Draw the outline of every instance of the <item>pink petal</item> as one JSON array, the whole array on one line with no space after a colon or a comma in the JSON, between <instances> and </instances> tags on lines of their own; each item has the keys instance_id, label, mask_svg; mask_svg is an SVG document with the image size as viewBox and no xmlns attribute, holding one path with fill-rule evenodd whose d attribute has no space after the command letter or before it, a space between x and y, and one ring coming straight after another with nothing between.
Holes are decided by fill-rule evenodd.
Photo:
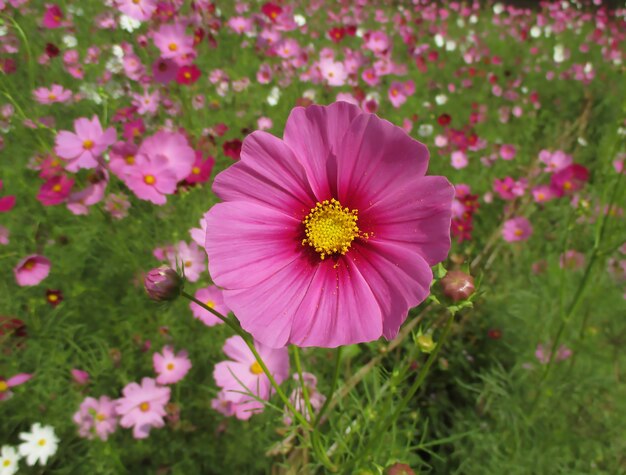
<instances>
[{"instance_id":1,"label":"pink petal","mask_svg":"<svg viewBox=\"0 0 626 475\"><path fill-rule=\"evenodd\" d=\"M358 107L346 102L336 102L329 106L310 106L306 108L298 107L294 108L288 117L284 132L284 141L293 151L305 170L312 188L318 201L330 198L334 196L336 178L336 168L335 157L344 135L353 119L363 113Z\"/></svg>"},{"instance_id":2,"label":"pink petal","mask_svg":"<svg viewBox=\"0 0 626 475\"><path fill-rule=\"evenodd\" d=\"M83 142L76 134L66 131L60 131L56 137L55 153L61 158L70 159L76 158L78 156L83 152Z\"/></svg>"},{"instance_id":3,"label":"pink petal","mask_svg":"<svg viewBox=\"0 0 626 475\"><path fill-rule=\"evenodd\" d=\"M403 185L408 181L414 182L416 176L423 176L427 171L429 155L426 146L413 139L402 129L372 114L361 114L353 120L343 138L337 154L338 179L337 188L337 198L343 205L359 209L384 195L391 189Z\"/></svg>"},{"instance_id":4,"label":"pink petal","mask_svg":"<svg viewBox=\"0 0 626 475\"><path fill-rule=\"evenodd\" d=\"M265 132L257 131L246 137L242 145L241 160L217 176L213 188L214 192L225 201L247 200L277 208L300 219L315 205L316 200L308 183L304 170L297 160L291 149L281 140Z\"/></svg>"},{"instance_id":5,"label":"pink petal","mask_svg":"<svg viewBox=\"0 0 626 475\"><path fill-rule=\"evenodd\" d=\"M347 256L336 261L330 260L319 265L302 302L297 311L293 313L294 317L289 341L298 346L315 346L330 347L376 340L381 336L383 325L380 306L376 300L368 283L353 260Z\"/></svg>"},{"instance_id":6,"label":"pink petal","mask_svg":"<svg viewBox=\"0 0 626 475\"><path fill-rule=\"evenodd\" d=\"M407 253L417 252L432 266L446 258L450 248L450 234L451 206L454 195L454 188L445 177L435 176L425 176L395 187L391 187L370 207L360 211L359 221L368 231L373 232L373 241L384 241L407 247Z\"/></svg>"},{"instance_id":7,"label":"pink petal","mask_svg":"<svg viewBox=\"0 0 626 475\"><path fill-rule=\"evenodd\" d=\"M33 376L33 374L24 373L20 373L20 374L15 375L7 380L6 382L9 387L14 387L22 384L30 380Z\"/></svg>"},{"instance_id":8,"label":"pink petal","mask_svg":"<svg viewBox=\"0 0 626 475\"><path fill-rule=\"evenodd\" d=\"M11 210L14 207L16 199L15 196L11 195L12 196L8 196L1 198L0 199L0 212L7 212Z\"/></svg>"},{"instance_id":9,"label":"pink petal","mask_svg":"<svg viewBox=\"0 0 626 475\"><path fill-rule=\"evenodd\" d=\"M250 365L254 363L255 359L252 353L241 336L234 336L227 339L222 350L231 360Z\"/></svg>"},{"instance_id":10,"label":"pink petal","mask_svg":"<svg viewBox=\"0 0 626 475\"><path fill-rule=\"evenodd\" d=\"M250 287L267 279L294 260L298 259L302 250L300 221L280 212L258 204L239 202L228 202L214 205L205 216L207 225L206 244L206 251L211 258L209 264L210 275L216 284L225 288L233 289Z\"/></svg>"}]
</instances>

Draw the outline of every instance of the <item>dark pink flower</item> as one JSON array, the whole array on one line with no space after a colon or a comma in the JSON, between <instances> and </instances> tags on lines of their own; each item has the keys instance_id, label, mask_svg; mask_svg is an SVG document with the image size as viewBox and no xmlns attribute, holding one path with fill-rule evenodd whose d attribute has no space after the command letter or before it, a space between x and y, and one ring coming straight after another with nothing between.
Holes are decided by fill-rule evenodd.
<instances>
[{"instance_id":1,"label":"dark pink flower","mask_svg":"<svg viewBox=\"0 0 626 475\"><path fill-rule=\"evenodd\" d=\"M556 196L561 197L565 195L569 195L581 189L589 179L589 172L587 168L578 164L572 164L551 175L551 181L550 185L552 190Z\"/></svg>"},{"instance_id":2,"label":"dark pink flower","mask_svg":"<svg viewBox=\"0 0 626 475\"><path fill-rule=\"evenodd\" d=\"M212 189L225 201L212 207L205 216L207 227L206 249L213 281L224 289L225 302L236 314L244 328L259 341L274 348L288 344L331 347L374 340L380 337L394 338L410 309L428 296L432 279L431 266L446 258L450 245L451 204L455 190L444 177L425 176L429 160L427 147L408 136L402 129L345 102L338 102L326 107L295 108L288 117L283 140L259 130L246 137L239 162L217 176Z\"/></svg>"},{"instance_id":3,"label":"dark pink flower","mask_svg":"<svg viewBox=\"0 0 626 475\"><path fill-rule=\"evenodd\" d=\"M49 29L54 29L59 28L63 26L62 19L63 21L63 13L61 9L58 5L55 4L48 6L44 15L42 23L42 26Z\"/></svg>"},{"instance_id":4,"label":"dark pink flower","mask_svg":"<svg viewBox=\"0 0 626 475\"><path fill-rule=\"evenodd\" d=\"M176 76L176 80L178 84L190 85L195 83L201 77L201 72L198 67L194 64L180 67L177 72Z\"/></svg>"},{"instance_id":5,"label":"dark pink flower","mask_svg":"<svg viewBox=\"0 0 626 475\"><path fill-rule=\"evenodd\" d=\"M0 200L0 212L7 212L9 211L14 207L16 199L14 195L8 195L10 196L1 197ZM0 190L2 189L3 185L3 183L1 179L0 181Z\"/></svg>"},{"instance_id":6,"label":"dark pink flower","mask_svg":"<svg viewBox=\"0 0 626 475\"><path fill-rule=\"evenodd\" d=\"M52 206L64 202L69 196L74 183L74 180L64 175L59 175L51 178L42 185L36 197L44 206Z\"/></svg>"},{"instance_id":7,"label":"dark pink flower","mask_svg":"<svg viewBox=\"0 0 626 475\"><path fill-rule=\"evenodd\" d=\"M205 159L202 158L202 153L196 150L196 156L195 161L190 174L186 177L185 181L189 183L202 183L207 182L210 178L211 174L215 161L213 157L209 156Z\"/></svg>"}]
</instances>

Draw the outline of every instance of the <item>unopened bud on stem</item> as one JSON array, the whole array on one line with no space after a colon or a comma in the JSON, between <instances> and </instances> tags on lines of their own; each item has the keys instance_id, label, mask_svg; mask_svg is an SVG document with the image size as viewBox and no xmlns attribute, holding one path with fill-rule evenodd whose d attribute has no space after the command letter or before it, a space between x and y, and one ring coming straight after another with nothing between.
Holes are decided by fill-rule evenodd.
<instances>
[{"instance_id":1,"label":"unopened bud on stem","mask_svg":"<svg viewBox=\"0 0 626 475\"><path fill-rule=\"evenodd\" d=\"M449 272L440 280L444 295L455 302L467 299L474 293L475 289L473 277L462 271L454 270Z\"/></svg>"},{"instance_id":2,"label":"unopened bud on stem","mask_svg":"<svg viewBox=\"0 0 626 475\"><path fill-rule=\"evenodd\" d=\"M181 292L183 280L172 267L165 266L161 266L151 270L146 275L144 281L144 286L147 293L150 298L156 301L167 301L176 299Z\"/></svg>"}]
</instances>

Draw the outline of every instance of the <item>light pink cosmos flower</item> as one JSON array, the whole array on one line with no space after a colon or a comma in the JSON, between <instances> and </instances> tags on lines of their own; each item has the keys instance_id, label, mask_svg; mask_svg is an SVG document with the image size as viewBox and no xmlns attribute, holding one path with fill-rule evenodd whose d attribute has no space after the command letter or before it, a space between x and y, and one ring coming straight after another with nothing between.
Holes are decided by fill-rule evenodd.
<instances>
[{"instance_id":1,"label":"light pink cosmos flower","mask_svg":"<svg viewBox=\"0 0 626 475\"><path fill-rule=\"evenodd\" d=\"M175 247L174 252L168 255L170 266L175 269L179 267L182 268L186 279L191 282L196 282L199 278L201 273L206 270L206 253L194 242L188 244L184 241L180 241Z\"/></svg>"},{"instance_id":2,"label":"light pink cosmos flower","mask_svg":"<svg viewBox=\"0 0 626 475\"><path fill-rule=\"evenodd\" d=\"M317 378L313 374L306 372L302 372L303 381L306 388L310 403L315 415L321 408L327 398L317 390ZM293 379L297 382L297 386L292 392L289 399L293 407L304 416L306 420L311 421L312 416L309 411L304 399L299 374L294 372ZM287 425L292 424L292 413L285 407L285 414L282 421Z\"/></svg>"},{"instance_id":3,"label":"light pink cosmos flower","mask_svg":"<svg viewBox=\"0 0 626 475\"><path fill-rule=\"evenodd\" d=\"M108 174L105 169L99 169L89 177L89 184L83 189L70 194L68 198L66 206L74 215L86 215L89 211L89 207L99 202L104 198L104 194L109 180Z\"/></svg>"},{"instance_id":4,"label":"light pink cosmos flower","mask_svg":"<svg viewBox=\"0 0 626 475\"><path fill-rule=\"evenodd\" d=\"M235 410L236 404L226 398L226 392L223 390L218 393L216 398L211 401L211 406L213 409L227 417L235 416Z\"/></svg>"},{"instance_id":5,"label":"light pink cosmos flower","mask_svg":"<svg viewBox=\"0 0 626 475\"><path fill-rule=\"evenodd\" d=\"M537 346L535 353L535 357L538 359L541 364L547 364L550 360L551 353L550 348L540 342ZM573 353L571 349L564 345L560 345L555 356L554 360L558 362L566 360L571 357Z\"/></svg>"},{"instance_id":6,"label":"light pink cosmos flower","mask_svg":"<svg viewBox=\"0 0 626 475\"><path fill-rule=\"evenodd\" d=\"M152 136L146 138L142 143L137 153L146 156L151 160L155 159L158 157L164 158L170 171L175 175L177 182L183 180L191 173L195 160L195 152L189 145L187 140L183 134L164 131L160 131Z\"/></svg>"},{"instance_id":7,"label":"light pink cosmos flower","mask_svg":"<svg viewBox=\"0 0 626 475\"><path fill-rule=\"evenodd\" d=\"M15 278L19 286L32 286L37 285L48 276L51 266L50 260L43 256L34 254L26 257L19 261L14 270Z\"/></svg>"},{"instance_id":8,"label":"light pink cosmos flower","mask_svg":"<svg viewBox=\"0 0 626 475\"><path fill-rule=\"evenodd\" d=\"M126 15L139 21L145 21L149 20L156 9L157 6L155 0L117 0L117 5L119 10Z\"/></svg>"},{"instance_id":9,"label":"light pink cosmos flower","mask_svg":"<svg viewBox=\"0 0 626 475\"><path fill-rule=\"evenodd\" d=\"M551 173L560 171L569 166L573 163L573 157L560 150L553 152L546 150L542 150L539 154L539 158L546 166L546 171Z\"/></svg>"},{"instance_id":10,"label":"light pink cosmos flower","mask_svg":"<svg viewBox=\"0 0 626 475\"><path fill-rule=\"evenodd\" d=\"M193 36L187 35L184 23L176 23L174 24L164 24L154 33L153 37L154 45L160 50L162 59L177 58L193 53L193 44L194 40Z\"/></svg>"},{"instance_id":11,"label":"light pink cosmos flower","mask_svg":"<svg viewBox=\"0 0 626 475\"><path fill-rule=\"evenodd\" d=\"M171 346L165 346L161 353L153 353L153 365L154 369L157 374L156 382L161 385L173 384L183 379L192 366L191 362L186 351L181 351L175 354Z\"/></svg>"},{"instance_id":12,"label":"light pink cosmos flower","mask_svg":"<svg viewBox=\"0 0 626 475\"><path fill-rule=\"evenodd\" d=\"M66 167L67 171L76 172L82 168L93 168L97 167L98 163L97 159L108 147L116 142L116 132L113 127L107 128L104 132L97 116L93 116L92 120L85 118L79 118L74 121L75 133L67 131L61 131L57 134L55 144L55 152L60 157L68 160Z\"/></svg>"},{"instance_id":13,"label":"light pink cosmos flower","mask_svg":"<svg viewBox=\"0 0 626 475\"><path fill-rule=\"evenodd\" d=\"M559 258L559 267L564 268L570 270L579 270L585 266L585 255L575 250L570 249L561 254Z\"/></svg>"},{"instance_id":14,"label":"light pink cosmos flower","mask_svg":"<svg viewBox=\"0 0 626 475\"><path fill-rule=\"evenodd\" d=\"M503 238L508 242L526 241L532 234L533 229L529 221L524 217L517 217L505 221L502 231Z\"/></svg>"},{"instance_id":15,"label":"light pink cosmos flower","mask_svg":"<svg viewBox=\"0 0 626 475\"><path fill-rule=\"evenodd\" d=\"M78 425L78 431L80 436L85 438L92 439L96 436L105 442L110 434L114 433L117 427L118 420L115 408L115 402L106 396L102 396L98 399L88 397L83 400L78 410L73 416L74 423Z\"/></svg>"},{"instance_id":16,"label":"light pink cosmos flower","mask_svg":"<svg viewBox=\"0 0 626 475\"><path fill-rule=\"evenodd\" d=\"M225 202L213 206L205 216L207 226L206 247L211 275L215 284L223 288L225 302L237 316L244 329L265 345L280 349L287 344L329 347L395 337L409 310L428 297L432 276L431 266L446 258L450 245L451 206L455 188L443 177L425 176L428 164L428 152L425 146L409 137L402 129L343 101L327 106L297 107L290 113L282 140L264 132L254 132L244 139L240 160L216 177L212 190Z\"/></svg>"},{"instance_id":17,"label":"light pink cosmos flower","mask_svg":"<svg viewBox=\"0 0 626 475\"><path fill-rule=\"evenodd\" d=\"M332 59L324 58L319 61L318 67L323 78L329 86L340 86L344 85L348 77L348 74L344 67L343 63L335 61Z\"/></svg>"},{"instance_id":18,"label":"light pink cosmos flower","mask_svg":"<svg viewBox=\"0 0 626 475\"><path fill-rule=\"evenodd\" d=\"M465 152L461 150L457 150L451 153L451 164L453 168L458 169L466 168L469 162L467 156Z\"/></svg>"},{"instance_id":19,"label":"light pink cosmos flower","mask_svg":"<svg viewBox=\"0 0 626 475\"><path fill-rule=\"evenodd\" d=\"M174 171L170 169L168 159L163 156L158 156L151 160L143 155L138 155L135 159L133 168L128 169L123 179L128 188L132 190L138 198L149 201L155 204L160 205L165 204L167 200L166 195L173 194L176 189L177 179Z\"/></svg>"},{"instance_id":20,"label":"light pink cosmos flower","mask_svg":"<svg viewBox=\"0 0 626 475\"><path fill-rule=\"evenodd\" d=\"M57 84L53 84L50 88L42 87L38 88L33 91L33 95L36 101L42 104L46 105L54 103L61 103L66 102L71 99L72 95L72 91L66 89L62 86Z\"/></svg>"},{"instance_id":21,"label":"light pink cosmos flower","mask_svg":"<svg viewBox=\"0 0 626 475\"><path fill-rule=\"evenodd\" d=\"M14 394L9 390L12 388L23 384L31 379L34 375L27 373L19 373L6 380L0 376L0 401L8 399Z\"/></svg>"},{"instance_id":22,"label":"light pink cosmos flower","mask_svg":"<svg viewBox=\"0 0 626 475\"><path fill-rule=\"evenodd\" d=\"M88 384L89 382L90 377L88 372L76 368L72 368L70 372L71 372L72 378L76 384L83 386Z\"/></svg>"},{"instance_id":23,"label":"light pink cosmos flower","mask_svg":"<svg viewBox=\"0 0 626 475\"><path fill-rule=\"evenodd\" d=\"M228 19L227 26L234 32L241 35L241 34L250 32L253 27L253 23L252 19L247 18L239 16L235 16Z\"/></svg>"},{"instance_id":24,"label":"light pink cosmos flower","mask_svg":"<svg viewBox=\"0 0 626 475\"><path fill-rule=\"evenodd\" d=\"M223 315L228 315L230 309L225 305L222 291L217 286L209 286L197 290L194 296L198 300ZM194 317L202 321L205 325L210 326L223 323L224 322L205 309L193 302L190 302L190 308Z\"/></svg>"},{"instance_id":25,"label":"light pink cosmos flower","mask_svg":"<svg viewBox=\"0 0 626 475\"><path fill-rule=\"evenodd\" d=\"M407 97L404 91L404 84L397 81L391 83L390 88L388 92L388 96L394 108L398 108L407 101Z\"/></svg>"},{"instance_id":26,"label":"light pink cosmos flower","mask_svg":"<svg viewBox=\"0 0 626 475\"><path fill-rule=\"evenodd\" d=\"M8 245L9 243L10 230L5 227L0 225L0 244L3 245Z\"/></svg>"},{"instance_id":27,"label":"light pink cosmos flower","mask_svg":"<svg viewBox=\"0 0 626 475\"><path fill-rule=\"evenodd\" d=\"M251 393L261 399L269 400L272 391L270 382L252 353L240 336L234 336L227 339L223 348L224 353L231 359L216 364L214 368L214 377L217 385L225 391L225 398L235 404L235 417L243 420L248 419L254 412L262 412L263 404L246 393ZM287 377L289 372L289 358L287 348L272 349L255 341L256 349L278 384L282 383Z\"/></svg>"},{"instance_id":28,"label":"light pink cosmos flower","mask_svg":"<svg viewBox=\"0 0 626 475\"><path fill-rule=\"evenodd\" d=\"M550 186L546 185L539 185L533 188L532 193L534 199L536 203L541 203L546 202L556 197Z\"/></svg>"},{"instance_id":29,"label":"light pink cosmos flower","mask_svg":"<svg viewBox=\"0 0 626 475\"><path fill-rule=\"evenodd\" d=\"M125 428L133 427L133 436L137 439L148 438L151 427L160 428L164 426L165 407L170 398L170 388L158 386L153 378L143 378L140 385L134 382L128 384L123 390L123 397L114 401L116 413L121 417L120 421L120 425Z\"/></svg>"},{"instance_id":30,"label":"light pink cosmos flower","mask_svg":"<svg viewBox=\"0 0 626 475\"><path fill-rule=\"evenodd\" d=\"M510 161L511 160L515 158L517 152L515 146L514 146L510 144L503 144L500 148L500 157L504 160Z\"/></svg>"}]
</instances>

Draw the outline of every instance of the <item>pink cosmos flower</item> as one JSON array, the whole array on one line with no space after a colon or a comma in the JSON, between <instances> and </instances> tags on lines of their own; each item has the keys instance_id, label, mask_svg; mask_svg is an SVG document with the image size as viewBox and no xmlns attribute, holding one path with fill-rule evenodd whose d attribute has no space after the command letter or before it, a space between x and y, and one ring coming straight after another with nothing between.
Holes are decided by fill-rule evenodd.
<instances>
[{"instance_id":1,"label":"pink cosmos flower","mask_svg":"<svg viewBox=\"0 0 626 475\"><path fill-rule=\"evenodd\" d=\"M585 263L585 255L575 250L570 249L561 254L559 258L559 266L566 269L571 270L578 270L584 267Z\"/></svg>"},{"instance_id":2,"label":"pink cosmos flower","mask_svg":"<svg viewBox=\"0 0 626 475\"><path fill-rule=\"evenodd\" d=\"M140 385L134 382L128 384L123 390L123 397L114 401L116 413L121 417L120 421L120 425L125 428L133 427L133 436L137 439L148 438L151 427L160 428L164 426L165 406L169 401L170 397L170 388L158 386L153 378L143 378Z\"/></svg>"},{"instance_id":3,"label":"pink cosmos flower","mask_svg":"<svg viewBox=\"0 0 626 475\"><path fill-rule=\"evenodd\" d=\"M227 23L227 26L234 32L240 34L246 33L251 31L253 27L253 22L251 19L239 16L235 16L230 18Z\"/></svg>"},{"instance_id":4,"label":"pink cosmos flower","mask_svg":"<svg viewBox=\"0 0 626 475\"><path fill-rule=\"evenodd\" d=\"M21 385L30 380L33 376L32 374L24 373L19 373L6 380L0 376L0 401L8 399L12 396L11 388Z\"/></svg>"},{"instance_id":5,"label":"pink cosmos flower","mask_svg":"<svg viewBox=\"0 0 626 475\"><path fill-rule=\"evenodd\" d=\"M451 164L453 168L457 169L461 169L467 167L468 163L468 159L465 152L461 150L457 150L451 153Z\"/></svg>"},{"instance_id":6,"label":"pink cosmos flower","mask_svg":"<svg viewBox=\"0 0 626 475\"><path fill-rule=\"evenodd\" d=\"M246 393L251 393L261 399L269 400L271 393L271 385L266 375L243 339L239 336L234 336L227 339L223 348L224 353L231 359L216 364L214 368L214 376L217 386L225 391L225 399L235 403L235 416L239 419L246 420L256 412L262 412L264 405ZM289 372L289 358L287 348L272 349L255 341L256 349L278 384L282 383L287 377Z\"/></svg>"},{"instance_id":7,"label":"pink cosmos flower","mask_svg":"<svg viewBox=\"0 0 626 475\"><path fill-rule=\"evenodd\" d=\"M104 208L113 218L118 220L128 216L128 210L131 205L128 200L127 196L122 193L115 194L111 192L105 199L104 204Z\"/></svg>"},{"instance_id":8,"label":"pink cosmos flower","mask_svg":"<svg viewBox=\"0 0 626 475\"><path fill-rule=\"evenodd\" d=\"M200 228L193 228L189 230L191 236L193 241L197 243L200 246L204 246L206 238L206 221L204 217L199 220Z\"/></svg>"},{"instance_id":9,"label":"pink cosmos flower","mask_svg":"<svg viewBox=\"0 0 626 475\"><path fill-rule=\"evenodd\" d=\"M526 241L532 234L533 229L529 221L523 217L518 217L505 221L503 226L502 233L503 238L508 242Z\"/></svg>"},{"instance_id":10,"label":"pink cosmos flower","mask_svg":"<svg viewBox=\"0 0 626 475\"><path fill-rule=\"evenodd\" d=\"M162 84L166 84L170 82L176 78L178 71L179 67L174 60L168 59L159 58L153 65L152 69L154 81L158 82Z\"/></svg>"},{"instance_id":11,"label":"pink cosmos flower","mask_svg":"<svg viewBox=\"0 0 626 475\"><path fill-rule=\"evenodd\" d=\"M59 175L51 178L42 185L36 197L44 206L52 206L64 202L68 197L74 184L74 180L64 175Z\"/></svg>"},{"instance_id":12,"label":"pink cosmos flower","mask_svg":"<svg viewBox=\"0 0 626 475\"><path fill-rule=\"evenodd\" d=\"M503 144L500 148L500 156L503 160L507 160L508 161L514 159L516 155L516 149L513 145L509 144Z\"/></svg>"},{"instance_id":13,"label":"pink cosmos flower","mask_svg":"<svg viewBox=\"0 0 626 475\"><path fill-rule=\"evenodd\" d=\"M534 197L535 202L540 203L546 202L556 197L550 186L544 185L539 185L534 187L532 191L533 199Z\"/></svg>"},{"instance_id":14,"label":"pink cosmos flower","mask_svg":"<svg viewBox=\"0 0 626 475\"><path fill-rule=\"evenodd\" d=\"M85 371L76 368L72 368L70 372L71 372L72 378L76 383L77 384L82 386L88 384L90 378L89 374Z\"/></svg>"},{"instance_id":15,"label":"pink cosmos flower","mask_svg":"<svg viewBox=\"0 0 626 475\"><path fill-rule=\"evenodd\" d=\"M10 196L1 197L0 200L0 212L7 212L11 210L14 206L16 201L16 197L13 195L8 195ZM0 190L2 189L3 185L3 183L1 179L0 181Z\"/></svg>"},{"instance_id":16,"label":"pink cosmos flower","mask_svg":"<svg viewBox=\"0 0 626 475\"><path fill-rule=\"evenodd\" d=\"M75 133L67 131L61 131L57 134L55 144L55 152L60 157L68 160L66 167L67 171L76 172L82 168L95 168L98 164L97 158L111 145L115 143L116 139L116 131L112 126L104 131L97 116L93 116L91 120L84 118L75 119L74 123Z\"/></svg>"},{"instance_id":17,"label":"pink cosmos flower","mask_svg":"<svg viewBox=\"0 0 626 475\"><path fill-rule=\"evenodd\" d=\"M216 398L211 401L211 407L225 416L228 417L235 415L235 410L236 404L229 400L228 401L226 392L222 390L218 393Z\"/></svg>"},{"instance_id":18,"label":"pink cosmos flower","mask_svg":"<svg viewBox=\"0 0 626 475\"><path fill-rule=\"evenodd\" d=\"M89 211L89 207L99 202L104 198L104 194L109 180L109 176L105 169L99 169L89 176L89 184L83 189L70 194L67 201L67 207L74 215L86 215Z\"/></svg>"},{"instance_id":19,"label":"pink cosmos flower","mask_svg":"<svg viewBox=\"0 0 626 475\"><path fill-rule=\"evenodd\" d=\"M412 139L400 128L345 102L338 102L328 106L297 107L289 114L283 140L258 130L245 138L240 161L215 177L213 189L224 202L213 206L205 216L207 227L206 246L212 280L224 290L225 303L234 311L244 328L263 344L276 348L288 344L330 347L374 340L380 337L394 338L410 309L427 298L432 278L431 266L446 258L450 245L451 205L455 188L443 177L425 176L428 164L428 151L424 145Z\"/></svg>"},{"instance_id":20,"label":"pink cosmos flower","mask_svg":"<svg viewBox=\"0 0 626 475\"><path fill-rule=\"evenodd\" d=\"M196 156L194 150L190 147L186 138L183 134L163 131L158 131L157 133L145 139L142 143L137 153L142 154L150 158L150 160L163 159L167 162L167 166L171 172L175 175L177 182L184 180L192 171Z\"/></svg>"},{"instance_id":21,"label":"pink cosmos flower","mask_svg":"<svg viewBox=\"0 0 626 475\"><path fill-rule=\"evenodd\" d=\"M191 282L196 282L199 278L201 273L206 270L206 255L198 245L194 242L188 245L185 241L181 241L176 245L174 250L168 257L171 267L175 269L179 267L182 268L186 279Z\"/></svg>"},{"instance_id":22,"label":"pink cosmos flower","mask_svg":"<svg viewBox=\"0 0 626 475\"><path fill-rule=\"evenodd\" d=\"M541 364L547 364L550 360L551 353L550 348L543 344L539 343L537 346L535 353L535 357L538 359ZM560 345L555 356L554 360L558 362L563 361L570 358L573 353L571 349L564 345Z\"/></svg>"},{"instance_id":23,"label":"pink cosmos flower","mask_svg":"<svg viewBox=\"0 0 626 475\"><path fill-rule=\"evenodd\" d=\"M407 97L404 91L404 84L400 82L395 81L391 83L391 85L388 94L390 100L394 108L398 108L407 101Z\"/></svg>"},{"instance_id":24,"label":"pink cosmos flower","mask_svg":"<svg viewBox=\"0 0 626 475\"><path fill-rule=\"evenodd\" d=\"M209 156L204 160L200 151L195 151L195 160L193 166L189 175L185 178L185 182L194 184L207 182L210 178L213 167L215 163L215 159L213 157Z\"/></svg>"},{"instance_id":25,"label":"pink cosmos flower","mask_svg":"<svg viewBox=\"0 0 626 475\"><path fill-rule=\"evenodd\" d=\"M313 374L306 372L302 372L303 381L306 387L310 403L314 413L318 413L327 398L317 390L317 378ZM301 385L299 381L299 374L295 373L292 378L297 382L297 386L293 391L289 399L294 408L304 416L309 422L312 416L309 411L304 399ZM286 425L290 425L292 422L292 413L285 407L285 414L283 421Z\"/></svg>"},{"instance_id":26,"label":"pink cosmos flower","mask_svg":"<svg viewBox=\"0 0 626 475\"><path fill-rule=\"evenodd\" d=\"M164 24L154 33L153 37L154 45L160 50L162 59L177 58L193 53L193 44L194 40L193 36L187 35L184 23L176 23L174 24Z\"/></svg>"},{"instance_id":27,"label":"pink cosmos flower","mask_svg":"<svg viewBox=\"0 0 626 475\"><path fill-rule=\"evenodd\" d=\"M343 63L334 61L333 59L325 58L320 60L319 65L319 69L322 76L329 86L340 86L344 85L348 77L348 74L344 67Z\"/></svg>"},{"instance_id":28,"label":"pink cosmos flower","mask_svg":"<svg viewBox=\"0 0 626 475\"><path fill-rule=\"evenodd\" d=\"M555 195L561 197L565 195L569 195L581 189L589 179L589 172L587 168L578 164L572 164L567 167L562 169L551 176L551 181L550 185Z\"/></svg>"},{"instance_id":29,"label":"pink cosmos flower","mask_svg":"<svg viewBox=\"0 0 626 475\"><path fill-rule=\"evenodd\" d=\"M96 436L105 442L108 439L109 435L115 432L118 422L115 410L115 402L106 396L102 396L98 399L88 397L83 400L78 410L73 416L74 423L78 425L78 431L80 436L85 438L92 439Z\"/></svg>"},{"instance_id":30,"label":"pink cosmos flower","mask_svg":"<svg viewBox=\"0 0 626 475\"><path fill-rule=\"evenodd\" d=\"M539 154L539 158L546 166L546 171L551 173L559 171L567 167L573 163L573 159L571 156L560 150L553 152L546 150L542 150Z\"/></svg>"},{"instance_id":31,"label":"pink cosmos flower","mask_svg":"<svg viewBox=\"0 0 626 475\"><path fill-rule=\"evenodd\" d=\"M222 292L217 286L209 286L197 290L194 297L216 311L223 315L228 315L230 309L224 304L224 300ZM190 302L190 308L194 317L202 321L205 325L210 326L223 323L221 320L205 309L193 302Z\"/></svg>"},{"instance_id":32,"label":"pink cosmos flower","mask_svg":"<svg viewBox=\"0 0 626 475\"><path fill-rule=\"evenodd\" d=\"M7 245L9 244L9 240L10 232L6 227L0 225L0 244L3 245Z\"/></svg>"},{"instance_id":33,"label":"pink cosmos flower","mask_svg":"<svg viewBox=\"0 0 626 475\"><path fill-rule=\"evenodd\" d=\"M153 353L153 366L155 371L158 375L156 381L158 384L165 385L176 383L184 378L192 366L186 351L181 351L175 354L171 346L164 346L162 353Z\"/></svg>"},{"instance_id":34,"label":"pink cosmos flower","mask_svg":"<svg viewBox=\"0 0 626 475\"><path fill-rule=\"evenodd\" d=\"M46 105L54 103L61 103L66 102L71 99L72 95L72 91L66 89L62 86L57 84L53 84L50 88L41 87L34 90L33 95L36 101L42 104Z\"/></svg>"},{"instance_id":35,"label":"pink cosmos flower","mask_svg":"<svg viewBox=\"0 0 626 475\"><path fill-rule=\"evenodd\" d=\"M167 200L166 195L173 194L176 189L177 178L174 171L169 167L169 163L166 157L160 155L151 160L143 155L138 155L135 159L133 167L128 170L124 178L124 182L135 194L138 198L149 201L155 204L160 205L165 204Z\"/></svg>"},{"instance_id":36,"label":"pink cosmos flower","mask_svg":"<svg viewBox=\"0 0 626 475\"><path fill-rule=\"evenodd\" d=\"M118 0L118 7L120 11L126 15L139 21L146 21L150 19L153 12L156 10L157 6L155 0Z\"/></svg>"},{"instance_id":37,"label":"pink cosmos flower","mask_svg":"<svg viewBox=\"0 0 626 475\"><path fill-rule=\"evenodd\" d=\"M49 29L54 29L59 28L63 26L62 19L63 21L63 13L59 6L55 4L48 6L44 15L42 23L42 26Z\"/></svg>"},{"instance_id":38,"label":"pink cosmos flower","mask_svg":"<svg viewBox=\"0 0 626 475\"><path fill-rule=\"evenodd\" d=\"M34 254L26 257L19 261L13 270L18 286L32 286L37 285L47 277L50 271L51 265L50 261L44 256Z\"/></svg>"}]
</instances>

